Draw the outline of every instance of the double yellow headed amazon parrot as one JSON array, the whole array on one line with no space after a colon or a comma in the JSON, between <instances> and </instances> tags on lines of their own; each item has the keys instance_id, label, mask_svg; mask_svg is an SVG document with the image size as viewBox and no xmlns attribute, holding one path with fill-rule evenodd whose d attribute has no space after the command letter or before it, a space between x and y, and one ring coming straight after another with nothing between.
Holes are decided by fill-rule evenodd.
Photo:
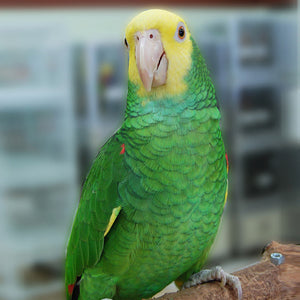
<instances>
[{"instance_id":1,"label":"double yellow headed amazon parrot","mask_svg":"<svg viewBox=\"0 0 300 300\"><path fill-rule=\"evenodd\" d=\"M99 300L104 298L133 300L151 297L174 280L179 286L202 268L217 232L226 200L227 182L227 168L224 146L219 124L220 116L215 96L215 91L203 58L184 20L178 16L167 11L153 9L139 14L127 25L125 43L129 51L128 90L125 118L121 127L103 146L93 164L84 184L67 249L65 282L68 300ZM229 282L235 281L232 276L217 268L211 272L194 275L184 286L189 286L207 279L216 279Z\"/></svg>"}]
</instances>

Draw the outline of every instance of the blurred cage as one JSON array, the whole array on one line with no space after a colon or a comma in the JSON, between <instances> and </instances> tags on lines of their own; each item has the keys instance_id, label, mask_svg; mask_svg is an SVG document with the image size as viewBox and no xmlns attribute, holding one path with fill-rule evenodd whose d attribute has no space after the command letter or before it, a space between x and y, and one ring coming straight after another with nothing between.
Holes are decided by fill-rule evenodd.
<instances>
[{"instance_id":1,"label":"blurred cage","mask_svg":"<svg viewBox=\"0 0 300 300\"><path fill-rule=\"evenodd\" d=\"M30 299L39 298L47 292L60 291L63 286L61 275L49 276L45 280L37 279L35 275L37 265L43 266L44 274L53 274L53 267L58 261L62 264L69 225L74 211L77 194L76 173L76 160L74 138L74 116L72 106L72 92L70 70L70 46L67 41L67 37L61 27L36 25L19 27L1 24L0 35L0 198L0 229L1 235L0 258L0 297L7 300Z\"/></svg>"}]
</instances>

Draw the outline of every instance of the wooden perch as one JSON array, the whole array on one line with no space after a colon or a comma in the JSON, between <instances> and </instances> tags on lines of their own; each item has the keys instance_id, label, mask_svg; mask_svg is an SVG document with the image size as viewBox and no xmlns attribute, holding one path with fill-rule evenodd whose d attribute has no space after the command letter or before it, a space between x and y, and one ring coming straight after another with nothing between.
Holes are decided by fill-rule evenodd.
<instances>
[{"instance_id":1,"label":"wooden perch","mask_svg":"<svg viewBox=\"0 0 300 300\"><path fill-rule=\"evenodd\" d=\"M255 264L233 273L240 278L243 291L243 300L250 299L256 299L254 300L265 299L279 300L286 299L300 299L300 246L291 244L283 245L273 241L265 247L261 261ZM166 294L156 299L163 300L202 300L206 299L210 300L215 299L237 299L237 297L232 289L228 286L222 287L219 282L210 282L173 293ZM277 253L283 254L283 262L281 262L282 258Z\"/></svg>"}]
</instances>

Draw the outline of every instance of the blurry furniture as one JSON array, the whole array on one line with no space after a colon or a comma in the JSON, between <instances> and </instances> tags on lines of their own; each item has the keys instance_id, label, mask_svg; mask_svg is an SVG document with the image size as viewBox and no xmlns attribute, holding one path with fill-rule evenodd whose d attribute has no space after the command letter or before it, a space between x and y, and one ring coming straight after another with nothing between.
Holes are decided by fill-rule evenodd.
<instances>
[{"instance_id":1,"label":"blurry furniture","mask_svg":"<svg viewBox=\"0 0 300 300\"><path fill-rule=\"evenodd\" d=\"M121 124L126 102L127 83L126 76L126 51L121 41L108 40L106 43L102 43L94 41L83 45L77 45L73 47L75 70L74 78L75 86L76 114L79 144L78 145L80 167L81 175L80 173L81 182L83 181L93 160L96 156L104 142L108 139Z\"/></svg>"},{"instance_id":2,"label":"blurry furniture","mask_svg":"<svg viewBox=\"0 0 300 300\"><path fill-rule=\"evenodd\" d=\"M8 300L30 299L39 298L43 295L63 289L62 275L58 271L56 276L42 277L32 275L37 265L42 265L43 269L52 268L57 261L62 273L65 248L69 229L77 198L75 145L74 140L74 119L72 101L70 67L70 48L67 41L67 37L61 27L57 26L30 25L21 27L16 25L1 24L0 37L0 184L0 234L1 238L0 251L0 298Z\"/></svg>"},{"instance_id":3,"label":"blurry furniture","mask_svg":"<svg viewBox=\"0 0 300 300\"><path fill-rule=\"evenodd\" d=\"M229 183L229 212L225 212L225 217L229 219L230 230L226 230L228 236L219 239L225 242L225 249L222 253L228 253L228 246L233 253L247 253L261 247L270 240L282 240L288 236L292 228L288 228L285 214L287 206L293 207L292 201L288 201L283 184L282 178L287 175L286 170L283 166L284 162L283 151L287 146L282 132L283 122L282 117L285 99L289 90L296 86L297 37L296 32L296 20L292 17L288 19L279 17L275 14L257 16L249 14L246 18L237 16L226 20L213 22L199 32L198 41L213 77L220 106L223 112L224 133L229 160L230 170ZM223 247L222 241L215 248ZM296 224L295 219L288 224Z\"/></svg>"},{"instance_id":4,"label":"blurry furniture","mask_svg":"<svg viewBox=\"0 0 300 300\"><path fill-rule=\"evenodd\" d=\"M284 191L281 179L283 175L282 170L283 159L282 151L286 146L281 132L282 126L281 110L286 96L285 90L295 84L296 68L293 64L296 60L296 53L291 53L291 48L296 49L295 20L280 19L271 15L267 18L256 17L234 21L230 25L232 49L230 59L232 68L231 87L231 99L232 119L231 155L233 167L232 179L233 185L232 195L234 200L234 221L235 226L234 247L236 252L243 252L262 247L268 240L282 240L287 234L283 226L283 206L286 205ZM289 78L285 77L286 73L289 73Z\"/></svg>"}]
</instances>

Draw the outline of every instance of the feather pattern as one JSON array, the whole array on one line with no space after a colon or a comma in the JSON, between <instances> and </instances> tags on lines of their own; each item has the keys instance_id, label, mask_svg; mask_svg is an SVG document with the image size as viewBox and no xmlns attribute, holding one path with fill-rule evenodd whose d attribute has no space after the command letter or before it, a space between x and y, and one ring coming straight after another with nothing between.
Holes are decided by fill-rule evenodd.
<instances>
[{"instance_id":1,"label":"feather pattern","mask_svg":"<svg viewBox=\"0 0 300 300\"><path fill-rule=\"evenodd\" d=\"M94 163L85 183L68 246L66 264L66 287L72 285L81 276L79 300L93 300L105 298L122 299L138 299L150 297L175 279L184 280L191 274L201 268L216 234L224 206L227 178L225 152L219 125L220 114L216 105L215 92L203 59L194 41L190 38L192 42L191 67L184 80L188 86L187 90L181 94L161 97L138 95L139 86L129 80L127 103L124 122L121 128L102 148ZM122 207L113 224L104 237L113 209L120 206Z\"/></svg>"}]
</instances>

